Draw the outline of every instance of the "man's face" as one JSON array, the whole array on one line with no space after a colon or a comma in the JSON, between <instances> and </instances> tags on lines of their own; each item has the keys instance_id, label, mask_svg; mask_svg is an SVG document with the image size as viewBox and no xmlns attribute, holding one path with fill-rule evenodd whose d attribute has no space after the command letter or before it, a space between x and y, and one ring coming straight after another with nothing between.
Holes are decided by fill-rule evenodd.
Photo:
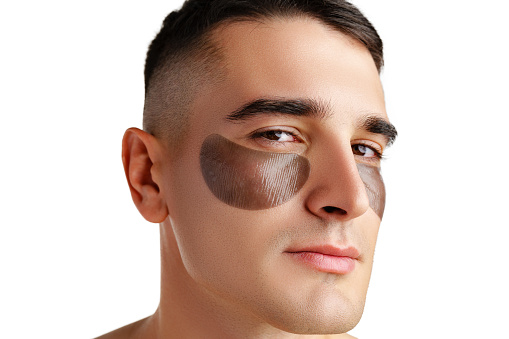
<instances>
[{"instance_id":1,"label":"man's face","mask_svg":"<svg viewBox=\"0 0 509 339\"><path fill-rule=\"evenodd\" d=\"M375 151L382 152L388 141L383 135L370 132L365 128L367 117L387 120L382 89L376 67L367 49L358 42L314 20L301 18L228 24L216 30L214 36L223 53L227 76L219 83L205 87L192 103L189 128L180 141L182 149L177 158L169 155L161 170L166 179L160 188L167 202L171 225L185 269L196 285L237 309L283 330L300 333L340 333L353 328L361 318L372 266L373 255L383 207L383 186L378 175L379 160ZM262 167L274 172L285 158L298 159L290 163L291 171L268 183ZM305 102L307 109L289 107ZM258 189L257 184L262 182L270 188ZM251 102L251 110L240 110ZM274 165L266 159L276 159Z\"/></svg>"}]
</instances>

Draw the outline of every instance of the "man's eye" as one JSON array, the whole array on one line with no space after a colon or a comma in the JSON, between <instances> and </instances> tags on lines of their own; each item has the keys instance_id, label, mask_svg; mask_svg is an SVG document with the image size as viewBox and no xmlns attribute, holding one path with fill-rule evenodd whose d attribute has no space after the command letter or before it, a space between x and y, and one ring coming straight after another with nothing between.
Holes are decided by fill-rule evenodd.
<instances>
[{"instance_id":1,"label":"man's eye","mask_svg":"<svg viewBox=\"0 0 509 339\"><path fill-rule=\"evenodd\" d=\"M378 158L378 159L382 158L382 156L380 152L373 148L369 146L361 144L354 144L356 145L352 145L352 150L355 156L356 155L361 156L367 158Z\"/></svg>"},{"instance_id":2,"label":"man's eye","mask_svg":"<svg viewBox=\"0 0 509 339\"><path fill-rule=\"evenodd\" d=\"M296 138L292 133L280 130L266 130L268 131L264 131L256 133L255 137L260 137L266 139L270 141L281 142L291 142L296 141Z\"/></svg>"}]
</instances>

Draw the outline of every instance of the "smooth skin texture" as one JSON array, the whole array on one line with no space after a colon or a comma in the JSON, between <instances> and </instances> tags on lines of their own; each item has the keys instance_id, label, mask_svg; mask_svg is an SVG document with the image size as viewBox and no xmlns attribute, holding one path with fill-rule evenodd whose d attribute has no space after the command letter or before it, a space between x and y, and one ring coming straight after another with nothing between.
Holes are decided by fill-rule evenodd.
<instances>
[{"instance_id":1,"label":"smooth skin texture","mask_svg":"<svg viewBox=\"0 0 509 339\"><path fill-rule=\"evenodd\" d=\"M161 302L155 314L100 338L298 338L353 338L347 332L357 324L362 314L371 271L380 218L370 206L366 189L357 169L357 163L378 167L380 161L368 153L361 155L352 152L352 145L365 144L382 151L388 141L381 135L371 133L360 127L367 116L376 116L387 120L383 92L376 67L367 49L361 44L313 19L302 17L227 24L215 30L214 36L223 51L228 76L221 83L203 88L192 104L189 129L180 142L180 151L174 152L166 142L137 129L128 129L123 140L123 160L133 199L141 214L149 221L160 224L162 253ZM294 197L279 206L262 210L246 210L233 207L217 199L208 188L200 170L200 150L205 139L212 134L218 134L240 145L256 150L299 154L309 159L311 169L307 181ZM319 271L295 259L289 252L307 246L325 244L341 247L354 246L360 253L353 271L347 274L336 274ZM261 98L311 99L322 104L327 114L323 116L295 116L280 114L260 114L241 122L228 121L225 117L247 103Z\"/></svg>"}]
</instances>

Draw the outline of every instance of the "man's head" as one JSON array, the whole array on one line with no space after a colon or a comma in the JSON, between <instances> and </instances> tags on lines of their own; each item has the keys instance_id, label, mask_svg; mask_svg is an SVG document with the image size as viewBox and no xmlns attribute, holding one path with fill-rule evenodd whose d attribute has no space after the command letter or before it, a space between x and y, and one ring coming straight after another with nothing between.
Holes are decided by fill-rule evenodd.
<instances>
[{"instance_id":1,"label":"man's head","mask_svg":"<svg viewBox=\"0 0 509 339\"><path fill-rule=\"evenodd\" d=\"M273 19L305 17L317 19L331 28L347 35L362 43L369 51L379 72L383 65L383 51L382 42L373 26L356 7L345 1L337 0L243 0L187 0L180 10L172 12L164 21L161 30L151 44L147 54L145 69L145 85L146 97L144 115L144 129L151 134L162 137L176 145L180 135L186 130L190 104L195 96L199 94L201 85L220 80L224 75L226 66L222 60L221 47L214 41L213 34L214 30L229 23L242 21L261 22Z\"/></svg>"},{"instance_id":2,"label":"man's head","mask_svg":"<svg viewBox=\"0 0 509 339\"><path fill-rule=\"evenodd\" d=\"M280 330L296 333L343 333L354 327L361 317L371 271L374 249L385 202L385 192L379 170L382 152L397 135L387 118L379 73L382 64L381 43L375 31L356 9L341 1L190 1L185 4L186 17L171 13L164 24L187 36L188 48L177 43L175 56L160 33L151 47L147 61L147 102L145 112L145 129L154 135L130 129L124 139L124 162L134 201L146 220L161 223L163 289L160 309L169 308L185 295L189 318L207 308L212 322L227 318L229 324L273 334ZM332 23L329 17L345 20L345 29ZM203 33L188 32L188 26Z\"/></svg>"}]
</instances>

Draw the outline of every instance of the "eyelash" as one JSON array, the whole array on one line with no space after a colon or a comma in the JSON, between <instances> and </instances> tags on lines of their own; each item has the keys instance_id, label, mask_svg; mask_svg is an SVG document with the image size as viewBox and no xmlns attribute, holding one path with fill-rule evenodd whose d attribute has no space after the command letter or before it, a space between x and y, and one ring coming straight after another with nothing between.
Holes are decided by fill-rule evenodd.
<instances>
[{"instance_id":1,"label":"eyelash","mask_svg":"<svg viewBox=\"0 0 509 339\"><path fill-rule=\"evenodd\" d=\"M255 131L255 132L251 134L250 138L253 139L264 139L265 142L274 143L285 143L285 141L278 141L269 139L267 136L268 133L274 133L281 132L289 135L294 138L293 142L302 140L296 135L298 134L282 129L266 129L268 130Z\"/></svg>"}]
</instances>

